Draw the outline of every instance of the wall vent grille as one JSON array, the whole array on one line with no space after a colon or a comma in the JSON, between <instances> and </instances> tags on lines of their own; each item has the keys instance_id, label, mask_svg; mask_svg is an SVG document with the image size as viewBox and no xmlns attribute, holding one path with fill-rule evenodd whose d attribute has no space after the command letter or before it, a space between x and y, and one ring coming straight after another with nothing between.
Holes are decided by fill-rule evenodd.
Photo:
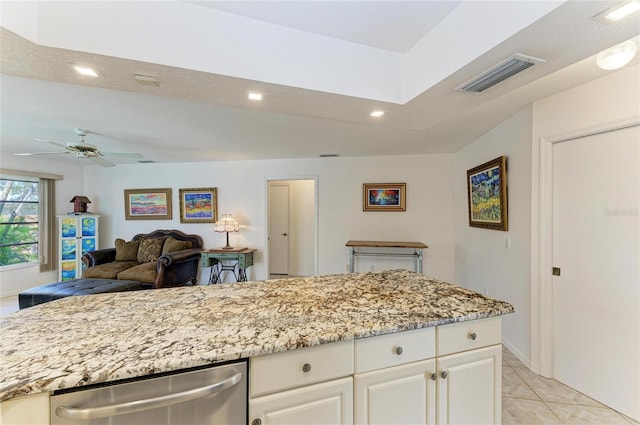
<instances>
[{"instance_id":1,"label":"wall vent grille","mask_svg":"<svg viewBox=\"0 0 640 425\"><path fill-rule=\"evenodd\" d=\"M545 60L525 55L520 53L516 53L503 61L499 63L463 84L457 87L456 90L468 92L481 92L515 75L537 63L547 62Z\"/></svg>"}]
</instances>

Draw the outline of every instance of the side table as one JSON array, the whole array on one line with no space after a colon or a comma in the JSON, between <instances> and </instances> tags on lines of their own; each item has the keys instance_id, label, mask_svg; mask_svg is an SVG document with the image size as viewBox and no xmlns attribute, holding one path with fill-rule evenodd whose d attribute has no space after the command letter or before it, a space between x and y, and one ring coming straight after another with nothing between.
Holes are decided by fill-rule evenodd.
<instances>
[{"instance_id":1,"label":"side table","mask_svg":"<svg viewBox=\"0 0 640 425\"><path fill-rule=\"evenodd\" d=\"M220 248L208 249L201 251L201 267L211 267L211 271L209 280L209 284L222 283L222 273L225 271L232 271L237 282L247 281L246 269L253 265L253 254L257 249L247 248L242 248L224 249ZM225 261L233 264L224 264Z\"/></svg>"}]
</instances>

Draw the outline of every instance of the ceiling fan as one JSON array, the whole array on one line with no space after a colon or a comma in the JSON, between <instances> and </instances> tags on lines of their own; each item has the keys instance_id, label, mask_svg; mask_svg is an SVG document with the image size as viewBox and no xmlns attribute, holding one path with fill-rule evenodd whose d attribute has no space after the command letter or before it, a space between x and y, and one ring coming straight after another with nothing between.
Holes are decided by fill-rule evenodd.
<instances>
[{"instance_id":1,"label":"ceiling fan","mask_svg":"<svg viewBox=\"0 0 640 425\"><path fill-rule=\"evenodd\" d=\"M86 130L79 128L75 128L74 132L82 139L78 142L71 142L64 144L52 140L34 139L34 140L51 144L66 149L65 151L26 153L16 153L15 155L25 156L40 155L69 154L75 154L76 157L81 158L86 158L95 162L105 167L112 167L116 165L102 157L107 156L114 156L134 158L142 158L142 155L138 153L128 152L103 152L99 150L97 146L86 142L85 137L89 132Z\"/></svg>"}]
</instances>

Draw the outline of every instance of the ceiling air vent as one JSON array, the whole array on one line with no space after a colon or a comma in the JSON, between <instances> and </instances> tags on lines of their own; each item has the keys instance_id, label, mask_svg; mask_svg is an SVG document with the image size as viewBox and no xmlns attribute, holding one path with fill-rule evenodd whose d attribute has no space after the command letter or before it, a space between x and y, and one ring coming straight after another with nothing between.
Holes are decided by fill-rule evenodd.
<instances>
[{"instance_id":1,"label":"ceiling air vent","mask_svg":"<svg viewBox=\"0 0 640 425\"><path fill-rule=\"evenodd\" d=\"M538 63L546 62L545 60L525 55L520 53L516 53L508 58L456 88L456 90L468 92L481 92L493 86Z\"/></svg>"}]
</instances>

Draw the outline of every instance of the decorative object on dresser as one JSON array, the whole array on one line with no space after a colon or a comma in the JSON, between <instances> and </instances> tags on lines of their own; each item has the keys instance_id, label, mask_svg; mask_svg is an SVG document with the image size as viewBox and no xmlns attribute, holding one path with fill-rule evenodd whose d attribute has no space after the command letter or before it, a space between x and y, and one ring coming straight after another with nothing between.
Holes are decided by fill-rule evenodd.
<instances>
[{"instance_id":1,"label":"decorative object on dresser","mask_svg":"<svg viewBox=\"0 0 640 425\"><path fill-rule=\"evenodd\" d=\"M163 188L159 189L124 189L125 217L126 220L168 220L172 219L172 203L171 188Z\"/></svg>"},{"instance_id":2,"label":"decorative object on dresser","mask_svg":"<svg viewBox=\"0 0 640 425\"><path fill-rule=\"evenodd\" d=\"M84 196L77 195L72 198L70 202L74 204L74 212L77 213L86 213L88 210L88 204L91 203L91 202L88 197Z\"/></svg>"},{"instance_id":3,"label":"decorative object on dresser","mask_svg":"<svg viewBox=\"0 0 640 425\"><path fill-rule=\"evenodd\" d=\"M237 282L247 281L246 269L253 265L253 254L257 249L243 248L236 248L228 249L223 248L219 249L210 249L201 251L201 268L211 267L209 284L223 283L224 278L223 271L232 271ZM225 265L223 261L229 261L234 264Z\"/></svg>"},{"instance_id":4,"label":"decorative object on dresser","mask_svg":"<svg viewBox=\"0 0 640 425\"><path fill-rule=\"evenodd\" d=\"M502 156L471 169L467 171L468 204L469 216L469 226L506 231L508 230L507 179L507 175L506 156Z\"/></svg>"},{"instance_id":5,"label":"decorative object on dresser","mask_svg":"<svg viewBox=\"0 0 640 425\"><path fill-rule=\"evenodd\" d=\"M423 249L428 248L428 246L421 242L403 242L381 241L359 241L351 240L346 243L346 246L351 248L350 253L350 271L352 274L355 270L355 258L359 256L375 256L398 257L413 257L414 261L413 271L422 274L423 266ZM357 248L374 248L397 249L413 249L413 253L397 252L366 252L358 251Z\"/></svg>"},{"instance_id":6,"label":"decorative object on dresser","mask_svg":"<svg viewBox=\"0 0 640 425\"><path fill-rule=\"evenodd\" d=\"M212 188L179 189L180 203L180 223L215 223L217 220L217 188Z\"/></svg>"},{"instance_id":7,"label":"decorative object on dresser","mask_svg":"<svg viewBox=\"0 0 640 425\"><path fill-rule=\"evenodd\" d=\"M363 211L406 211L406 183L365 183L363 186Z\"/></svg>"},{"instance_id":8,"label":"decorative object on dresser","mask_svg":"<svg viewBox=\"0 0 640 425\"><path fill-rule=\"evenodd\" d=\"M226 246L221 249L234 249L229 243L229 232L239 232L239 225L236 220L232 218L231 214L223 214L222 218L215 223L214 228L215 232L226 232Z\"/></svg>"},{"instance_id":9,"label":"decorative object on dresser","mask_svg":"<svg viewBox=\"0 0 640 425\"><path fill-rule=\"evenodd\" d=\"M197 283L198 265L203 243L202 238L197 235L186 234L178 230L156 230L147 234L137 234L128 242L122 239L116 239L115 247L88 252L82 256L82 261L86 266L82 278L96 278L140 281L143 288L158 288Z\"/></svg>"},{"instance_id":10,"label":"decorative object on dresser","mask_svg":"<svg viewBox=\"0 0 640 425\"><path fill-rule=\"evenodd\" d=\"M98 245L99 235L99 215L87 213L68 213L70 214L58 216L59 249L60 257L58 263L58 280L65 281L79 278L82 275L83 265L81 258L85 253L95 250Z\"/></svg>"}]
</instances>

